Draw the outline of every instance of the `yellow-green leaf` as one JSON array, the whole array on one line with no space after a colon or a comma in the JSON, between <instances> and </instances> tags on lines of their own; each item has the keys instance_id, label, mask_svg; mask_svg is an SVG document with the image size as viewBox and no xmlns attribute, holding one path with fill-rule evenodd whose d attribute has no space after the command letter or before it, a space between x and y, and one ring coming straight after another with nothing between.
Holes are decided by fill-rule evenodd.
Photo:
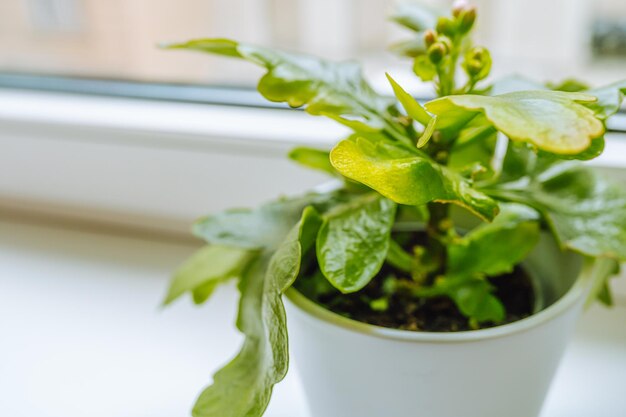
<instances>
[{"instance_id":1,"label":"yellow-green leaf","mask_svg":"<svg viewBox=\"0 0 626 417\"><path fill-rule=\"evenodd\" d=\"M537 90L509 93L496 96L463 95L443 97L425 104L425 109L439 117L437 128L443 130L459 130L475 117L484 113L485 120L512 140L532 143L540 149L557 154L571 155L581 153L591 146L592 140L601 137L604 133L604 125L586 105L594 103L598 99L587 94Z\"/></svg>"},{"instance_id":2,"label":"yellow-green leaf","mask_svg":"<svg viewBox=\"0 0 626 417\"><path fill-rule=\"evenodd\" d=\"M470 183L458 174L435 162L425 154L416 149L412 152L408 150L383 143L374 143L362 137L353 137L340 142L331 152L331 163L344 176L364 184L397 203L418 206L423 205L431 201L456 204L469 210L484 219L491 220L498 213L498 204L481 192L473 189Z\"/></svg>"},{"instance_id":3,"label":"yellow-green leaf","mask_svg":"<svg viewBox=\"0 0 626 417\"><path fill-rule=\"evenodd\" d=\"M387 73L386 76L393 89L395 95L407 113L407 115L425 126L429 124L432 118L432 116L409 94Z\"/></svg>"},{"instance_id":4,"label":"yellow-green leaf","mask_svg":"<svg viewBox=\"0 0 626 417\"><path fill-rule=\"evenodd\" d=\"M337 173L330 163L329 155L328 151L305 147L298 147L289 152L289 158L298 163L309 168L325 172L333 176L337 176Z\"/></svg>"},{"instance_id":5,"label":"yellow-green leaf","mask_svg":"<svg viewBox=\"0 0 626 417\"><path fill-rule=\"evenodd\" d=\"M382 130L386 125L395 123L389 111L394 102L375 92L363 77L360 66L353 62L333 62L310 56L290 53L238 42L227 39L209 39L192 40L184 43L169 45L169 49L184 49L223 55L231 57L244 59L267 69L265 75L261 78L257 87L259 92L270 101L287 103L291 107L305 107L309 114L327 116L352 127L358 124L361 129L365 127L375 130Z\"/></svg>"}]
</instances>

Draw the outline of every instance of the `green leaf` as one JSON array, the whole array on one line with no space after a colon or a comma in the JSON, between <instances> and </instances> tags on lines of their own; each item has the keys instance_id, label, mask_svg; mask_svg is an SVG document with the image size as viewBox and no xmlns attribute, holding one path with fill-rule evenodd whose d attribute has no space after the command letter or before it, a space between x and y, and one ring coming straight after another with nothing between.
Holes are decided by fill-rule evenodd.
<instances>
[{"instance_id":1,"label":"green leaf","mask_svg":"<svg viewBox=\"0 0 626 417\"><path fill-rule=\"evenodd\" d=\"M394 239L389 239L389 247L386 258L387 262L391 265L403 271L408 273L412 273L415 267L415 257L406 252Z\"/></svg>"},{"instance_id":2,"label":"green leaf","mask_svg":"<svg viewBox=\"0 0 626 417\"><path fill-rule=\"evenodd\" d=\"M395 95L407 113L408 116L425 126L429 125L431 122L432 116L426 112L426 110L409 94L387 73L386 76L393 89Z\"/></svg>"},{"instance_id":3,"label":"green leaf","mask_svg":"<svg viewBox=\"0 0 626 417\"><path fill-rule=\"evenodd\" d=\"M501 322L505 317L505 309L502 303L493 293L495 288L487 281L483 277L463 275L451 278L447 277L438 279L435 284L431 287L419 289L415 294L424 297L434 297L447 296L453 300L463 315L470 319L470 323L475 322L479 323L488 321L495 322Z\"/></svg>"},{"instance_id":4,"label":"green leaf","mask_svg":"<svg viewBox=\"0 0 626 417\"><path fill-rule=\"evenodd\" d=\"M428 143L432 136L435 130L437 121L437 116L433 116L429 122L426 126L422 134L418 139L416 146L421 149Z\"/></svg>"},{"instance_id":5,"label":"green leaf","mask_svg":"<svg viewBox=\"0 0 626 417\"><path fill-rule=\"evenodd\" d=\"M497 135L497 131L488 125L484 125L477 127L471 127L463 130L452 146L449 157L448 166L457 172L464 173L472 173L478 169L479 173L488 175L493 173L492 164L496 147Z\"/></svg>"},{"instance_id":6,"label":"green leaf","mask_svg":"<svg viewBox=\"0 0 626 417\"><path fill-rule=\"evenodd\" d=\"M308 204L323 210L323 206L337 197L331 194L318 194L312 193L303 196L286 199L282 199L268 203L256 209L233 209L203 218L196 222L193 229L194 234L212 244L243 248L248 249L275 248L281 243L283 238L293 225L297 223L300 218L302 211Z\"/></svg>"},{"instance_id":7,"label":"green leaf","mask_svg":"<svg viewBox=\"0 0 626 417\"><path fill-rule=\"evenodd\" d=\"M593 281L586 303L587 307L597 300L607 306L613 306L613 299L609 283L610 278L619 274L620 266L616 260L612 259L596 259L593 264L591 274Z\"/></svg>"},{"instance_id":8,"label":"green leaf","mask_svg":"<svg viewBox=\"0 0 626 417\"><path fill-rule=\"evenodd\" d=\"M325 172L333 176L337 176L337 173L330 162L329 152L322 150L305 147L296 147L288 154L289 158L298 163L309 168Z\"/></svg>"},{"instance_id":9,"label":"green leaf","mask_svg":"<svg viewBox=\"0 0 626 417\"><path fill-rule=\"evenodd\" d=\"M490 95L502 95L500 94L532 90L549 90L545 86L530 79L517 75L508 75L495 81L492 86Z\"/></svg>"},{"instance_id":10,"label":"green leaf","mask_svg":"<svg viewBox=\"0 0 626 417\"><path fill-rule=\"evenodd\" d=\"M245 336L244 343L240 352L232 361L214 375L214 383L203 391L199 397L193 410L193 417L261 417L269 402L274 385L283 379L288 369L288 344L285 312L281 297L285 290L292 285L299 272L302 254L311 245L322 220L315 210L310 207L304 210L301 221L287 234L283 242L273 255L266 250L245 273L240 283L241 298L237 326Z\"/></svg>"},{"instance_id":11,"label":"green leaf","mask_svg":"<svg viewBox=\"0 0 626 417\"><path fill-rule=\"evenodd\" d=\"M184 49L216 54L238 58L244 58L238 51L238 42L229 39L219 38L214 38L212 39L200 39L185 43L164 45L165 48L170 49Z\"/></svg>"},{"instance_id":12,"label":"green leaf","mask_svg":"<svg viewBox=\"0 0 626 417\"><path fill-rule=\"evenodd\" d=\"M619 111L619 110L624 99L624 95L626 94L626 79L606 86L585 91L584 93L597 97L598 101L586 105L595 112L598 118L604 120Z\"/></svg>"},{"instance_id":13,"label":"green leaf","mask_svg":"<svg viewBox=\"0 0 626 417\"><path fill-rule=\"evenodd\" d=\"M604 125L585 104L594 103L595 97L586 94L549 91L524 91L492 96L462 95L445 97L429 102L425 106L429 112L439 116L438 130L459 130L476 116L483 114L487 122L506 135L512 140L532 143L540 149L552 153L569 155L581 153L591 145L593 139L601 137L604 133Z\"/></svg>"},{"instance_id":14,"label":"green leaf","mask_svg":"<svg viewBox=\"0 0 626 417\"><path fill-rule=\"evenodd\" d=\"M351 293L361 289L378 273L384 262L389 246L390 233L395 219L396 204L389 200L375 193L370 193L357 198L350 202L331 209L324 217L324 221L319 231L316 251L319 264L324 275L332 285L344 293Z\"/></svg>"},{"instance_id":15,"label":"green leaf","mask_svg":"<svg viewBox=\"0 0 626 417\"><path fill-rule=\"evenodd\" d=\"M427 52L425 44L423 37L420 36L415 38L401 41L394 43L389 46L389 50L394 53L398 55L414 58Z\"/></svg>"},{"instance_id":16,"label":"green leaf","mask_svg":"<svg viewBox=\"0 0 626 417\"><path fill-rule=\"evenodd\" d=\"M589 89L589 86L584 82L573 78L569 78L557 83L548 82L546 85L549 89L557 91L572 92L582 92L585 90Z\"/></svg>"},{"instance_id":17,"label":"green leaf","mask_svg":"<svg viewBox=\"0 0 626 417\"><path fill-rule=\"evenodd\" d=\"M232 278L238 277L254 255L251 251L220 246L205 246L192 255L176 272L171 283L163 304L168 305L187 291L194 292L194 299L198 304L207 300L216 286ZM199 295L195 295L197 290Z\"/></svg>"},{"instance_id":18,"label":"green leaf","mask_svg":"<svg viewBox=\"0 0 626 417\"><path fill-rule=\"evenodd\" d=\"M376 93L364 79L359 65L352 62L336 63L305 55L293 54L223 39L200 39L172 45L169 48L194 50L241 58L266 68L267 72L259 81L258 90L266 99L276 102L285 102L292 107L306 106L306 112L315 115L325 115L342 122L354 125L355 121L374 129L380 130L389 123L394 123L389 111L392 101Z\"/></svg>"},{"instance_id":19,"label":"green leaf","mask_svg":"<svg viewBox=\"0 0 626 417\"><path fill-rule=\"evenodd\" d=\"M452 279L480 274L495 276L513 271L514 266L523 260L536 245L539 238L539 214L531 208L520 204L500 203L501 210L492 223L481 225L471 231L460 240L447 246L448 263L446 276Z\"/></svg>"},{"instance_id":20,"label":"green leaf","mask_svg":"<svg viewBox=\"0 0 626 417\"><path fill-rule=\"evenodd\" d=\"M474 279L461 282L451 286L446 290L446 294L453 300L463 314L467 317L478 322L484 322L488 321L495 322L501 322L505 317L505 309L501 302L496 296L492 294L493 288L486 280Z\"/></svg>"},{"instance_id":21,"label":"green leaf","mask_svg":"<svg viewBox=\"0 0 626 417\"><path fill-rule=\"evenodd\" d=\"M427 55L420 55L414 59L413 66L413 71L421 80L425 82L432 81L437 75L437 69L435 65L431 62Z\"/></svg>"},{"instance_id":22,"label":"green leaf","mask_svg":"<svg viewBox=\"0 0 626 417\"><path fill-rule=\"evenodd\" d=\"M391 16L391 20L409 29L417 32L421 32L427 29L435 28L438 19L441 14L439 11L414 2L407 2L405 1L397 6Z\"/></svg>"},{"instance_id":23,"label":"green leaf","mask_svg":"<svg viewBox=\"0 0 626 417\"><path fill-rule=\"evenodd\" d=\"M515 182L501 184L490 190L484 190L489 194L531 205L542 212L562 246L593 257L607 257L626 261L626 190L610 183L593 170L574 161L569 162L548 163L546 169L540 170L531 177L523 177Z\"/></svg>"},{"instance_id":24,"label":"green leaf","mask_svg":"<svg viewBox=\"0 0 626 417\"><path fill-rule=\"evenodd\" d=\"M381 143L374 143L362 137L353 137L340 142L331 152L331 163L342 175L366 185L399 204L419 206L432 201L457 204L485 219L490 220L498 213L497 203L486 195L472 188L470 184L458 174L438 164L425 154L418 150L411 151Z\"/></svg>"}]
</instances>

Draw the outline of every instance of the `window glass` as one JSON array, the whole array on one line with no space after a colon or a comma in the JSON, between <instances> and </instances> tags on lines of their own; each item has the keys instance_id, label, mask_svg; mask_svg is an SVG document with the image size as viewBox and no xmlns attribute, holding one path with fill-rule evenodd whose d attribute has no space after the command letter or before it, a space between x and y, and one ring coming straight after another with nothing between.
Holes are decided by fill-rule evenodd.
<instances>
[{"instance_id":1,"label":"window glass","mask_svg":"<svg viewBox=\"0 0 626 417\"><path fill-rule=\"evenodd\" d=\"M393 56L386 48L389 44L410 34L386 20L395 2L390 0L1 0L0 5L0 71L145 81L234 85L252 85L259 74L259 69L229 60L183 52L164 51L157 48L158 43L201 37L225 37L319 55L333 59L359 59L364 61L368 74L375 84L384 82L383 70L405 72L408 79L409 64ZM474 0L479 9L479 27L476 40L492 49L495 64L494 73L500 75L515 72L528 74L538 79L555 81L569 75L587 79L596 85L626 77L626 1L619 0ZM445 8L450 7L451 1L431 0L427 4Z\"/></svg>"}]
</instances>

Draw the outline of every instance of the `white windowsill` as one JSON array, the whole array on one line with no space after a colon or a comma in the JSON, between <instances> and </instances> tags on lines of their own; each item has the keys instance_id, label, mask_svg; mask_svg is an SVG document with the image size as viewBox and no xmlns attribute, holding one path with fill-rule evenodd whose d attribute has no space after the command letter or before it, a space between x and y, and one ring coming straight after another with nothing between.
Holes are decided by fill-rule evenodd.
<instances>
[{"instance_id":1,"label":"white windowsill","mask_svg":"<svg viewBox=\"0 0 626 417\"><path fill-rule=\"evenodd\" d=\"M328 148L348 132L344 127L321 117L313 117L299 111L232 107L1 89L0 94L0 192L0 211L40 214L91 222L105 223L186 235L190 222L203 214L234 206L249 206L282 194L298 194L325 180L323 175L303 169L286 160L285 155L292 147L300 145ZM626 181L626 135L613 134L608 138L605 153L591 164L611 171ZM624 123L620 118L615 124Z\"/></svg>"},{"instance_id":2,"label":"white windowsill","mask_svg":"<svg viewBox=\"0 0 626 417\"><path fill-rule=\"evenodd\" d=\"M172 270L196 249L193 245L108 235L0 221L0 360L0 416L72 417L187 416L198 392L208 383L213 372L235 354L241 340L234 327L237 292L231 286L220 289L206 306L195 309L186 297L164 311L158 308ZM623 394L623 378L626 373L626 291L621 291L613 311L596 306L585 314L568 349L548 398L542 417L621 417L626 407L626 398ZM266 417L307 417L306 408L296 369L293 365L286 380L277 386Z\"/></svg>"}]
</instances>

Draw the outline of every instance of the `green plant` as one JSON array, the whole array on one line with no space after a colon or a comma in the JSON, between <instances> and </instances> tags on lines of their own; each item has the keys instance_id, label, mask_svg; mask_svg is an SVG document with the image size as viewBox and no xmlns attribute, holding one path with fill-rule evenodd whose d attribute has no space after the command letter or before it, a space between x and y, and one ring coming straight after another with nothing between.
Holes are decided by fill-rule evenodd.
<instances>
[{"instance_id":1,"label":"green plant","mask_svg":"<svg viewBox=\"0 0 626 417\"><path fill-rule=\"evenodd\" d=\"M511 272L535 246L542 228L550 231L563 248L602 260L603 278L596 283L593 295L610 305L610 293L606 281L626 258L626 194L579 162L598 156L603 150L606 119L618 110L626 90L626 82L591 90L576 82L491 95L506 87L504 83L486 84L492 63L488 50L472 44L469 36L477 14L472 7L457 6L450 17L439 17L414 5L403 5L392 18L413 32L413 38L392 48L413 59L413 72L424 81L432 81L439 97L422 106L388 75L396 99L380 95L366 83L357 64L332 62L221 39L202 39L174 45L169 48L195 50L248 60L267 69L257 88L269 100L304 108L309 114L326 116L350 128L355 133L338 143L331 152L301 147L290 153L292 160L340 179L343 185L334 191L281 199L255 209L231 210L203 218L194 225L194 233L209 243L188 261L175 276L165 303L189 291L197 304L207 300L217 285L236 277L241 295L237 325L246 338L240 353L214 377L214 383L201 394L192 413L197 417L262 416L274 385L286 376L288 360L286 321L281 296L306 270L317 270L316 291L337 290L345 294L359 292L374 280L389 279L378 274L383 265L389 265L400 274L384 284L388 294L402 291L417 299L449 297L474 329L485 323L496 324L503 321L506 309L496 295L490 279ZM452 204L471 213L483 222L469 231L458 231L449 213ZM393 238L395 228L425 233L425 242L408 250ZM388 309L389 297L370 301L374 312Z\"/></svg>"}]
</instances>

